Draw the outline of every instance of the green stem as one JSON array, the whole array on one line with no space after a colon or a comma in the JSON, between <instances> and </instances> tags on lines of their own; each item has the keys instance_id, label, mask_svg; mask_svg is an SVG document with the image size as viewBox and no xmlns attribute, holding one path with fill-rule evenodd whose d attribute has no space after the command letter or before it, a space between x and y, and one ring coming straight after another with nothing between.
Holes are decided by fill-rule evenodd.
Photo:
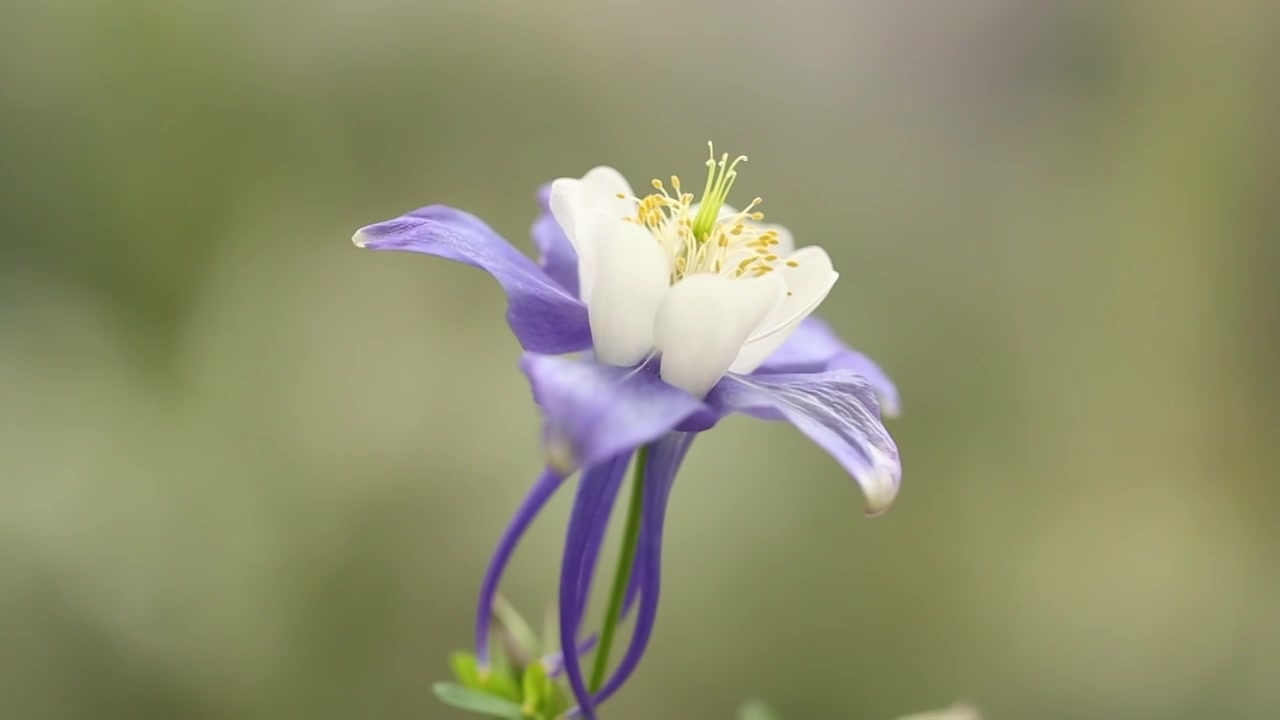
<instances>
[{"instance_id":1,"label":"green stem","mask_svg":"<svg viewBox=\"0 0 1280 720\"><path fill-rule=\"evenodd\" d=\"M648 447L642 447L637 454L630 499L619 558L596 654L589 688L592 693L598 692L605 682L609 656L616 629L619 623L638 543L643 501L643 480L648 458Z\"/></svg>"}]
</instances>

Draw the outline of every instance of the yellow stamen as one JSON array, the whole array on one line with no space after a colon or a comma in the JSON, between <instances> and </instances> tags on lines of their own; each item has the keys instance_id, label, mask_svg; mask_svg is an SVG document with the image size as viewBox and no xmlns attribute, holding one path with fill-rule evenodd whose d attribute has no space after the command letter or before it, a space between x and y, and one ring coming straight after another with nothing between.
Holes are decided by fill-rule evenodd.
<instances>
[{"instance_id":1,"label":"yellow stamen","mask_svg":"<svg viewBox=\"0 0 1280 720\"><path fill-rule=\"evenodd\" d=\"M761 277L776 269L773 264L782 262L774 247L780 243L778 230L762 228L756 223L765 216L756 209L764 200L755 196L743 211L725 212L727 198L737 178L737 166L746 161L745 155L732 159L727 153L715 154L713 145L709 144L706 185L695 209L695 194L685 192L679 176L670 175L670 192L662 179L652 179L650 183L654 192L642 198L633 198L635 211L629 221L648 229L659 243L670 262L672 283L694 273L712 273L736 277ZM745 254L750 256L735 263L732 258L741 258ZM793 261L788 261L788 267L797 267Z\"/></svg>"}]
</instances>

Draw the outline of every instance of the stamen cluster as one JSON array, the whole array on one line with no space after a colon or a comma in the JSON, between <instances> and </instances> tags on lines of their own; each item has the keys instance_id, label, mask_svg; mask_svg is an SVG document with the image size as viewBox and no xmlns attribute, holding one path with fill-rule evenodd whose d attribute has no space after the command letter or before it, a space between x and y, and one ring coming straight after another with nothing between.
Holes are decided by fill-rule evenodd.
<instances>
[{"instance_id":1,"label":"stamen cluster","mask_svg":"<svg viewBox=\"0 0 1280 720\"><path fill-rule=\"evenodd\" d=\"M716 159L712 149L712 156L707 160L708 176L701 203L695 207L694 195L683 191L680 177L670 177L671 192L659 178L650 181L656 192L636 200L636 214L626 220L643 226L651 233L667 255L671 269L670 280L672 285L687 275L698 273L713 273L735 278L760 277L773 271L780 260L773 247L780 243L777 230L763 228L756 223L764 219L764 214L754 209L763 202L758 196L744 210L722 214L728 194L737 176L736 166L748 158L741 155L730 163L727 153ZM796 261L787 261L787 266L796 267Z\"/></svg>"}]
</instances>

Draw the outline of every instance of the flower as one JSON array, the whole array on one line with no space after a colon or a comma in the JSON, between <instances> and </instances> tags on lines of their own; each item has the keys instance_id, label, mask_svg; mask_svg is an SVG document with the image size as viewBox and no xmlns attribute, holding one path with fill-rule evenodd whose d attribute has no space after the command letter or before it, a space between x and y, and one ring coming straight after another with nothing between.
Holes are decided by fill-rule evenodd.
<instances>
[{"instance_id":1,"label":"flower","mask_svg":"<svg viewBox=\"0 0 1280 720\"><path fill-rule=\"evenodd\" d=\"M562 178L552 183L549 202L552 214L577 253L579 294L588 307L596 360L629 368L656 352L660 354L659 376L665 381L701 398L728 372L749 373L757 368L824 299L838 277L826 252L816 246L795 251L790 233L781 227L760 224L764 214L752 210L761 202L758 197L740 212L724 204L744 156L730 163L726 154L717 162L713 156L707 161L708 171L702 203L695 205L693 193L684 193L679 177L671 177L672 195L659 179L651 183L657 192L637 199L618 171L601 166L579 179Z\"/></svg>"},{"instance_id":2,"label":"flower","mask_svg":"<svg viewBox=\"0 0 1280 720\"><path fill-rule=\"evenodd\" d=\"M664 511L675 475L694 438L731 412L790 422L834 457L861 485L870 515L886 510L896 495L902 475L898 449L881 422L881 411L895 415L898 405L895 386L871 360L845 346L825 324L810 315L839 279L826 252L815 245L795 250L792 235L783 226L763 224L759 197L739 211L726 204L742 161L712 154L700 203L673 175L669 184L653 180L654 193L638 198L617 170L599 166L579 178L560 178L539 194L544 212L532 228L541 261L529 260L474 215L436 204L357 231L355 245L372 250L406 250L460 261L491 273L508 295L507 321L526 352L520 362L544 416L548 463L503 534L483 581L475 635L480 668L487 665L490 619L498 582L516 545L540 510L573 471L582 471L566 537L559 593L563 669L584 716L594 718L594 707L615 692L636 668L653 630L659 598ZM627 605L638 613L628 649L606 683L594 694L587 690L576 646L609 516L634 455L642 474L639 532ZM577 352L590 353L586 360L562 357Z\"/></svg>"}]
</instances>

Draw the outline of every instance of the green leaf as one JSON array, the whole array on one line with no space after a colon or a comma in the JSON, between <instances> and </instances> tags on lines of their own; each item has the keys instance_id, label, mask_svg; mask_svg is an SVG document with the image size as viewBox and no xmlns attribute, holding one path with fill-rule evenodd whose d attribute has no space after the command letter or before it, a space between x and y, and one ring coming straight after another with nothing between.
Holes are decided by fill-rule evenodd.
<instances>
[{"instance_id":1,"label":"green leaf","mask_svg":"<svg viewBox=\"0 0 1280 720\"><path fill-rule=\"evenodd\" d=\"M446 683L436 683L432 689L441 701L456 708L493 718L500 718L504 720L523 720L525 716L520 706L513 702L456 684Z\"/></svg>"},{"instance_id":2,"label":"green leaf","mask_svg":"<svg viewBox=\"0 0 1280 720\"><path fill-rule=\"evenodd\" d=\"M529 661L539 656L541 643L536 633L520 613L503 596L499 595L494 598L493 611L494 615L502 629L506 631L516 647L525 656L523 661Z\"/></svg>"},{"instance_id":3,"label":"green leaf","mask_svg":"<svg viewBox=\"0 0 1280 720\"><path fill-rule=\"evenodd\" d=\"M522 681L523 701L523 708L528 716L548 720L559 717L572 707L569 697L546 671L545 666L539 661L526 668Z\"/></svg>"},{"instance_id":4,"label":"green leaf","mask_svg":"<svg viewBox=\"0 0 1280 720\"><path fill-rule=\"evenodd\" d=\"M780 720L780 716L776 712L763 702L759 700L748 700L740 709L738 715L738 720Z\"/></svg>"},{"instance_id":5,"label":"green leaf","mask_svg":"<svg viewBox=\"0 0 1280 720\"><path fill-rule=\"evenodd\" d=\"M450 656L450 662L457 680L463 685L469 688L476 689L482 688L476 658L471 652L456 652Z\"/></svg>"},{"instance_id":6,"label":"green leaf","mask_svg":"<svg viewBox=\"0 0 1280 720\"><path fill-rule=\"evenodd\" d=\"M522 687L523 709L527 715L537 717L542 717L547 706L549 681L541 662L534 662L525 669L522 680Z\"/></svg>"},{"instance_id":7,"label":"green leaf","mask_svg":"<svg viewBox=\"0 0 1280 720\"><path fill-rule=\"evenodd\" d=\"M517 681L508 663L499 655L494 658L490 668L485 673L481 672L474 654L467 652L456 652L450 656L450 662L457 680L464 687L514 702L520 702L521 696Z\"/></svg>"},{"instance_id":8,"label":"green leaf","mask_svg":"<svg viewBox=\"0 0 1280 720\"><path fill-rule=\"evenodd\" d=\"M574 705L570 701L567 693L552 679L548 677L547 684L547 692L548 696L545 713L548 718L557 718L569 710Z\"/></svg>"},{"instance_id":9,"label":"green leaf","mask_svg":"<svg viewBox=\"0 0 1280 720\"><path fill-rule=\"evenodd\" d=\"M960 702L944 710L914 714L900 718L898 720L980 720L980 715L976 709Z\"/></svg>"},{"instance_id":10,"label":"green leaf","mask_svg":"<svg viewBox=\"0 0 1280 720\"><path fill-rule=\"evenodd\" d=\"M480 675L480 688L491 694L516 702L521 701L521 694L518 680L510 664L498 653L493 659L490 667L487 672Z\"/></svg>"}]
</instances>

